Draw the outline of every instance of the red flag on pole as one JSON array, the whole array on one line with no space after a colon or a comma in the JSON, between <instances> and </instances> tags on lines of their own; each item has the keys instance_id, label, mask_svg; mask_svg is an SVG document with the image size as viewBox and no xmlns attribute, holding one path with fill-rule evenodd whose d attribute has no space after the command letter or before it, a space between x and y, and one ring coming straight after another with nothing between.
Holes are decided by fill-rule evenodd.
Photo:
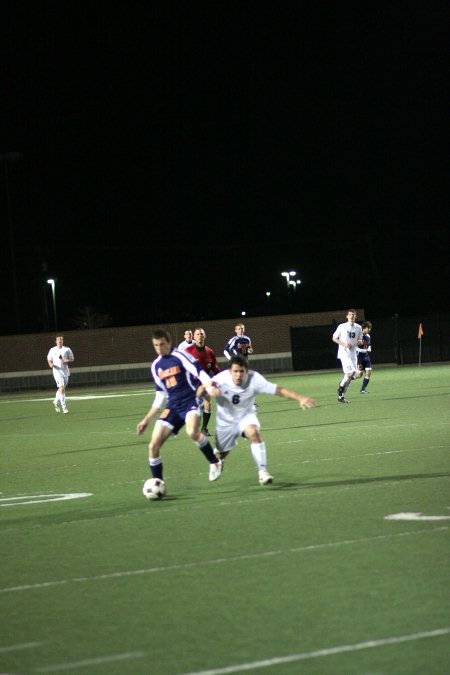
<instances>
[{"instance_id":1,"label":"red flag on pole","mask_svg":"<svg viewBox=\"0 0 450 675\"><path fill-rule=\"evenodd\" d=\"M418 335L418 339L421 339L423 335L423 332L422 323L419 324Z\"/></svg>"}]
</instances>

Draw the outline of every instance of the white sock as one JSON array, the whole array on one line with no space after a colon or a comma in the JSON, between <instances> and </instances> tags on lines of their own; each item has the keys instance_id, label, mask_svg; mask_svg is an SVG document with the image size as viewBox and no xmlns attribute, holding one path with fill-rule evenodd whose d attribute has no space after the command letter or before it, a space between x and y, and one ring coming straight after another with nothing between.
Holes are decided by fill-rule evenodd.
<instances>
[{"instance_id":1,"label":"white sock","mask_svg":"<svg viewBox=\"0 0 450 675\"><path fill-rule=\"evenodd\" d=\"M266 470L266 449L265 442L260 443L251 443L251 452L255 462L259 470Z\"/></svg>"}]
</instances>

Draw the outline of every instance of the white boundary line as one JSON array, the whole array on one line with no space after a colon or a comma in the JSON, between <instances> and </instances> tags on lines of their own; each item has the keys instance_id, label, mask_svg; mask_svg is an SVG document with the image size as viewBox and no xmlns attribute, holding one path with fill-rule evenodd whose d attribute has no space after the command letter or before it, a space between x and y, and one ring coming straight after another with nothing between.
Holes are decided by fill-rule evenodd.
<instances>
[{"instance_id":1,"label":"white boundary line","mask_svg":"<svg viewBox=\"0 0 450 675\"><path fill-rule=\"evenodd\" d=\"M450 627L442 628L413 634L368 641L359 643L332 647L310 652L293 654L287 656L234 665L226 667L185 673L182 675L226 675L226 674L246 671L283 664L338 654L351 652L378 647L446 635L450 633Z\"/></svg>"},{"instance_id":2,"label":"white boundary line","mask_svg":"<svg viewBox=\"0 0 450 675\"><path fill-rule=\"evenodd\" d=\"M146 652L139 651L100 657L73 662L61 663L37 668L32 672L41 673L47 673L70 669L82 668L87 666L96 665L101 665L107 663L121 661L138 658L142 658L146 656Z\"/></svg>"},{"instance_id":3,"label":"white boundary line","mask_svg":"<svg viewBox=\"0 0 450 675\"><path fill-rule=\"evenodd\" d=\"M136 570L132 570L89 576L64 579L17 586L0 588L0 594L12 592L18 592L58 586L70 583L80 583L141 575L160 573L214 565L226 563L250 560L267 557L309 552L318 550L378 541L382 541L400 537L404 537L441 532L448 530L450 526L443 526L430 529L424 529L370 537L317 544L313 544L306 546L225 557L215 559L196 561Z\"/></svg>"}]
</instances>

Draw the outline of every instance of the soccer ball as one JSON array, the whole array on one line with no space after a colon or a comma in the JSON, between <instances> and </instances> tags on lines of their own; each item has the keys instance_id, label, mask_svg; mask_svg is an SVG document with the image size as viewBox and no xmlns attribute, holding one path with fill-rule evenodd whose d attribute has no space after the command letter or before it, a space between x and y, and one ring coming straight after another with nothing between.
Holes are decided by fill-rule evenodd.
<instances>
[{"instance_id":1,"label":"soccer ball","mask_svg":"<svg viewBox=\"0 0 450 675\"><path fill-rule=\"evenodd\" d=\"M166 492L166 485L164 481L158 478L150 478L145 481L142 491L144 496L149 500L156 500L160 499L165 496Z\"/></svg>"}]
</instances>

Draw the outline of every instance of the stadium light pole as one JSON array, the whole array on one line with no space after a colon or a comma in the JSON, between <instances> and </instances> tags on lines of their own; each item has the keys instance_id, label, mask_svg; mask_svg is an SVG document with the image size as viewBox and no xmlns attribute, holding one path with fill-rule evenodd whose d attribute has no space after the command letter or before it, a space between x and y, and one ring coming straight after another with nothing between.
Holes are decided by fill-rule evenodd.
<instances>
[{"instance_id":1,"label":"stadium light pole","mask_svg":"<svg viewBox=\"0 0 450 675\"><path fill-rule=\"evenodd\" d=\"M55 283L55 279L47 279L47 283L50 284L52 290L52 294L53 308L54 313L55 331L57 332L58 328L57 327L57 321L56 302Z\"/></svg>"},{"instance_id":2,"label":"stadium light pole","mask_svg":"<svg viewBox=\"0 0 450 675\"><path fill-rule=\"evenodd\" d=\"M291 306L291 289L296 290L297 285L301 284L301 280L294 280L290 277L296 276L297 272L295 271L291 271L287 272L282 272L281 274L286 280L287 286L288 298L289 306Z\"/></svg>"},{"instance_id":3,"label":"stadium light pole","mask_svg":"<svg viewBox=\"0 0 450 675\"><path fill-rule=\"evenodd\" d=\"M10 256L11 264L11 271L13 292L13 296L16 324L16 330L18 334L21 332L21 325L19 299L18 290L16 266L16 258L14 236L14 227L12 209L12 200L10 186L9 168L8 167L10 162L15 162L23 160L23 152L0 152L0 159L3 163L6 201Z\"/></svg>"}]
</instances>

